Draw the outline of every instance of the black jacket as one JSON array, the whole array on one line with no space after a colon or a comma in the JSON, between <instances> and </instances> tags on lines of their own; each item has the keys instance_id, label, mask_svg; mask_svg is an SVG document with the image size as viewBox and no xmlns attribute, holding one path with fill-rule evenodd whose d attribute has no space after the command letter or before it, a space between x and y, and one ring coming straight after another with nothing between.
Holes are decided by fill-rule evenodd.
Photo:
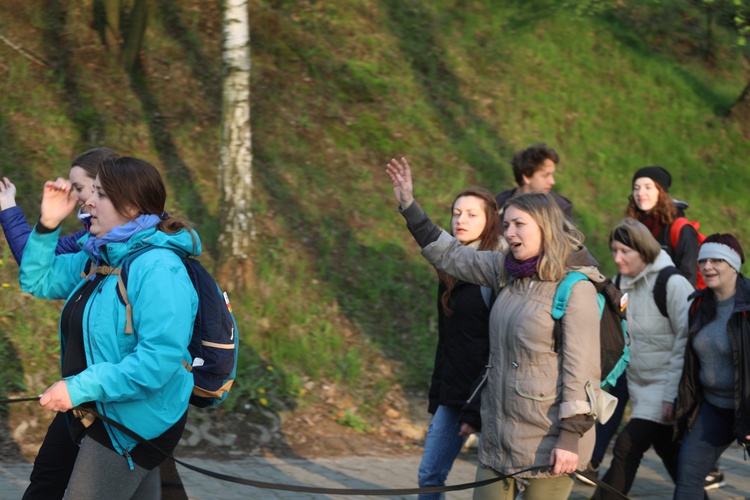
<instances>
[{"instance_id":1,"label":"black jacket","mask_svg":"<svg viewBox=\"0 0 750 500\"><path fill-rule=\"evenodd\" d=\"M445 289L445 285L442 281L438 288L437 304L438 310L438 343L435 356L435 362L429 394L428 412L434 414L439 405L460 408L464 405L471 393L472 386L486 365L489 349L489 308L482 295L480 286L464 282L458 281L452 291L449 301L449 306L452 311L451 316L445 315L440 299Z\"/></svg>"},{"instance_id":2,"label":"black jacket","mask_svg":"<svg viewBox=\"0 0 750 500\"><path fill-rule=\"evenodd\" d=\"M732 360L735 376L735 421L734 430L735 436L740 444L746 445L745 436L750 435L750 316L750 279L739 273L737 280L737 286L734 309L727 325L727 329L732 349ZM691 297L695 299L690 315L688 340L675 410L675 436L679 437L691 428L698 414L704 398L699 376L700 362L692 347L695 336L702 328L716 316L716 300L712 289L697 290Z\"/></svg>"}]
</instances>

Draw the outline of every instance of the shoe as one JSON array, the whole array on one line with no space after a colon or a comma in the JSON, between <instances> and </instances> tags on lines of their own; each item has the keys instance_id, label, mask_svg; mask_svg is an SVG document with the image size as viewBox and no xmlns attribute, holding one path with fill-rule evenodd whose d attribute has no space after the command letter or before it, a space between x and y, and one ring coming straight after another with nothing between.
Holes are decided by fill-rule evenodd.
<instances>
[{"instance_id":1,"label":"shoe","mask_svg":"<svg viewBox=\"0 0 750 500\"><path fill-rule=\"evenodd\" d=\"M598 467L595 467L589 462L586 467L583 471L577 471L576 474L577 479L582 483L587 485L596 487L597 486L595 481L597 481L599 476Z\"/></svg>"},{"instance_id":2,"label":"shoe","mask_svg":"<svg viewBox=\"0 0 750 500\"><path fill-rule=\"evenodd\" d=\"M704 490L711 490L721 488L727 484L724 478L724 474L716 467L706 477L704 483Z\"/></svg>"}]
</instances>

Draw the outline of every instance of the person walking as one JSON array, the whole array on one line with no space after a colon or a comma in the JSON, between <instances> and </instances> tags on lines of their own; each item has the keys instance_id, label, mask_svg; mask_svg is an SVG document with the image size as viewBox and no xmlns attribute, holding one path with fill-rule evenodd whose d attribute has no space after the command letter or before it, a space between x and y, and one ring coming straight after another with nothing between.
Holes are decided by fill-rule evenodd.
<instances>
[{"instance_id":1,"label":"person walking","mask_svg":"<svg viewBox=\"0 0 750 500\"><path fill-rule=\"evenodd\" d=\"M675 414L675 435L682 438L674 500L700 499L704 497L704 479L723 452L735 440L745 448L750 442L750 319L750 280L740 272L745 259L743 250L735 235L715 233L706 237L699 250L698 265L707 288L694 292L689 313L689 331L683 371L680 381Z\"/></svg>"},{"instance_id":2,"label":"person walking","mask_svg":"<svg viewBox=\"0 0 750 500\"><path fill-rule=\"evenodd\" d=\"M489 347L489 309L492 289L465 282L443 272L438 272L438 340L429 394L428 412L433 415L425 440L424 451L418 472L418 483L420 487L444 486L448 475L467 438L459 434L461 426L460 417L462 408L471 393L472 386L486 364ZM480 250L493 250L498 248L501 231L497 205L492 194L485 189L474 188L463 191L456 196L451 207L451 234L463 245ZM419 494L419 500L435 500L445 497L441 494Z\"/></svg>"},{"instance_id":3,"label":"person walking","mask_svg":"<svg viewBox=\"0 0 750 500\"><path fill-rule=\"evenodd\" d=\"M562 327L562 347L558 353L551 349L554 325L550 310L557 286L569 270L578 269L604 281L594 266L595 262L582 244L584 237L565 217L553 199L545 193L527 193L507 200L503 213L504 236L509 248L508 253L476 250L461 244L456 238L438 228L414 201L411 172L408 162L404 158L391 160L386 167L400 211L426 259L439 270L468 282L491 287L499 294L490 313L490 348L485 386L481 398L481 433L479 441L477 481L512 474L517 475L474 490L474 499L515 498L521 489L526 500L552 500L568 498L574 483L568 475L588 463L594 443L593 429L601 374L599 358L589 353L599 351L599 312L594 284L587 280L578 282L572 289Z\"/></svg>"},{"instance_id":4,"label":"person walking","mask_svg":"<svg viewBox=\"0 0 750 500\"><path fill-rule=\"evenodd\" d=\"M63 307L59 329L61 348L61 380L49 387L38 400L42 409L65 413L71 423L82 414L71 410L92 408L122 424L170 454L181 437L187 418L187 406L194 382L182 363L191 361L188 349L197 307L197 295L178 252L194 256L200 253L200 239L185 221L165 213L166 188L158 171L149 163L136 158L120 157L104 161L99 167L93 194L85 203L91 216L89 234L82 239L83 252L54 255L61 224L76 205L70 181L61 178L45 183L39 221L29 235L20 268L21 289L43 299L68 299ZM84 419L64 432L76 431L80 445L64 498L106 498L110 499L159 498L161 493L159 467L165 458L147 445L139 445L132 437L98 419L87 426ZM135 259L130 269L129 295L133 312L134 334L124 334L125 307L117 295L117 275L96 273L86 280L79 276L89 266L116 266L144 244L160 247ZM47 433L63 430L51 427Z\"/></svg>"},{"instance_id":5,"label":"person walking","mask_svg":"<svg viewBox=\"0 0 750 500\"><path fill-rule=\"evenodd\" d=\"M687 336L688 297L694 289L687 279L676 271L666 281L666 317L661 313L653 290L662 271L674 267L672 261L645 226L633 218L626 218L613 229L609 237L609 244L618 272L615 281L623 292L628 294L627 320L630 343L631 361L626 372L632 410L630 420L619 434L614 446L612 462L602 481L624 495L629 492L644 454L652 445L672 478L676 480L679 443L672 439L671 426ZM591 499L617 499L622 498L606 488L597 487Z\"/></svg>"},{"instance_id":6,"label":"person walking","mask_svg":"<svg viewBox=\"0 0 750 500\"><path fill-rule=\"evenodd\" d=\"M552 191L555 181L556 166L560 161L558 153L551 147L544 143L537 143L518 151L514 155L511 162L512 170L517 187L499 193L496 197L496 202L500 210L511 197L528 192L541 192L550 194L568 219L572 221L572 202L566 198Z\"/></svg>"}]
</instances>

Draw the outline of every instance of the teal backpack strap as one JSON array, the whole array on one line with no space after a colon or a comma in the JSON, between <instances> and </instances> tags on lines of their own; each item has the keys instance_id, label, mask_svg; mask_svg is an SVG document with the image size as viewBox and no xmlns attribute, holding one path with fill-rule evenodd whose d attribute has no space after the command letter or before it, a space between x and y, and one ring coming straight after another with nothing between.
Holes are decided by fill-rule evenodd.
<instances>
[{"instance_id":1,"label":"teal backpack strap","mask_svg":"<svg viewBox=\"0 0 750 500\"><path fill-rule=\"evenodd\" d=\"M558 286L553 301L551 313L553 319L558 320L564 315L567 304L573 285L579 281L588 280L588 278L582 273L575 271L568 273ZM600 305L600 312L601 310L601 304Z\"/></svg>"}]
</instances>

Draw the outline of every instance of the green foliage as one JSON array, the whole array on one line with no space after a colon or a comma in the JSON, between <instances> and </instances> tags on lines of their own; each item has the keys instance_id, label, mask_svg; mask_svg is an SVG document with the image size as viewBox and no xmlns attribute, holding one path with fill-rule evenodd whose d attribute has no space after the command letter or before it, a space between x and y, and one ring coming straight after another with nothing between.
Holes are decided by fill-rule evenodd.
<instances>
[{"instance_id":1,"label":"green foliage","mask_svg":"<svg viewBox=\"0 0 750 500\"><path fill-rule=\"evenodd\" d=\"M397 212L383 167L391 157L406 155L414 168L416 197L437 222L447 226L452 195L473 184L498 192L513 186L509 163L513 151L542 140L556 148L562 159L555 189L574 201L574 216L606 274L615 272L605 241L610 229L624 214L632 171L647 164L663 164L673 175L672 195L690 202L689 217L701 219L703 232L732 231L750 245L750 230L743 218L750 205L745 193L750 173L744 166L750 147L727 115L745 84L742 50L731 43L738 32L717 0L710 2L588 0L583 2L466 0L341 2L261 0L252 4L254 207L259 232L253 256L255 279L248 292L232 296L243 343L239 375L225 407L265 403L274 410L304 399L306 381L333 383L353 395L362 413L340 417L345 425L360 426L397 387L427 389L436 344L436 274L423 260ZM36 218L42 181L67 173L69 159L86 148L100 144L153 161L164 173L169 189L169 212L185 214L197 225L209 260L217 239L220 82L220 17L217 5L196 0L156 2L145 40L141 71L131 79L106 57L85 1L65 9L64 30L50 29L49 20L28 2L9 0L0 6L8 35L56 64L54 69L40 67L6 45L0 45L0 167L19 187L19 203L32 223ZM17 289L17 266L0 267L7 289L0 289L0 349L18 354L24 374L41 374L28 389L36 391L57 372L56 320L60 305L28 298ZM714 63L706 64L707 47L713 46ZM18 388L18 381L8 379L4 386ZM708 6L717 14L707 23ZM63 231L77 228L73 219Z\"/></svg>"},{"instance_id":2,"label":"green foliage","mask_svg":"<svg viewBox=\"0 0 750 500\"><path fill-rule=\"evenodd\" d=\"M366 421L349 410L345 410L342 416L336 418L336 422L340 424L351 428L360 433L369 432L371 429L371 427Z\"/></svg>"}]
</instances>

